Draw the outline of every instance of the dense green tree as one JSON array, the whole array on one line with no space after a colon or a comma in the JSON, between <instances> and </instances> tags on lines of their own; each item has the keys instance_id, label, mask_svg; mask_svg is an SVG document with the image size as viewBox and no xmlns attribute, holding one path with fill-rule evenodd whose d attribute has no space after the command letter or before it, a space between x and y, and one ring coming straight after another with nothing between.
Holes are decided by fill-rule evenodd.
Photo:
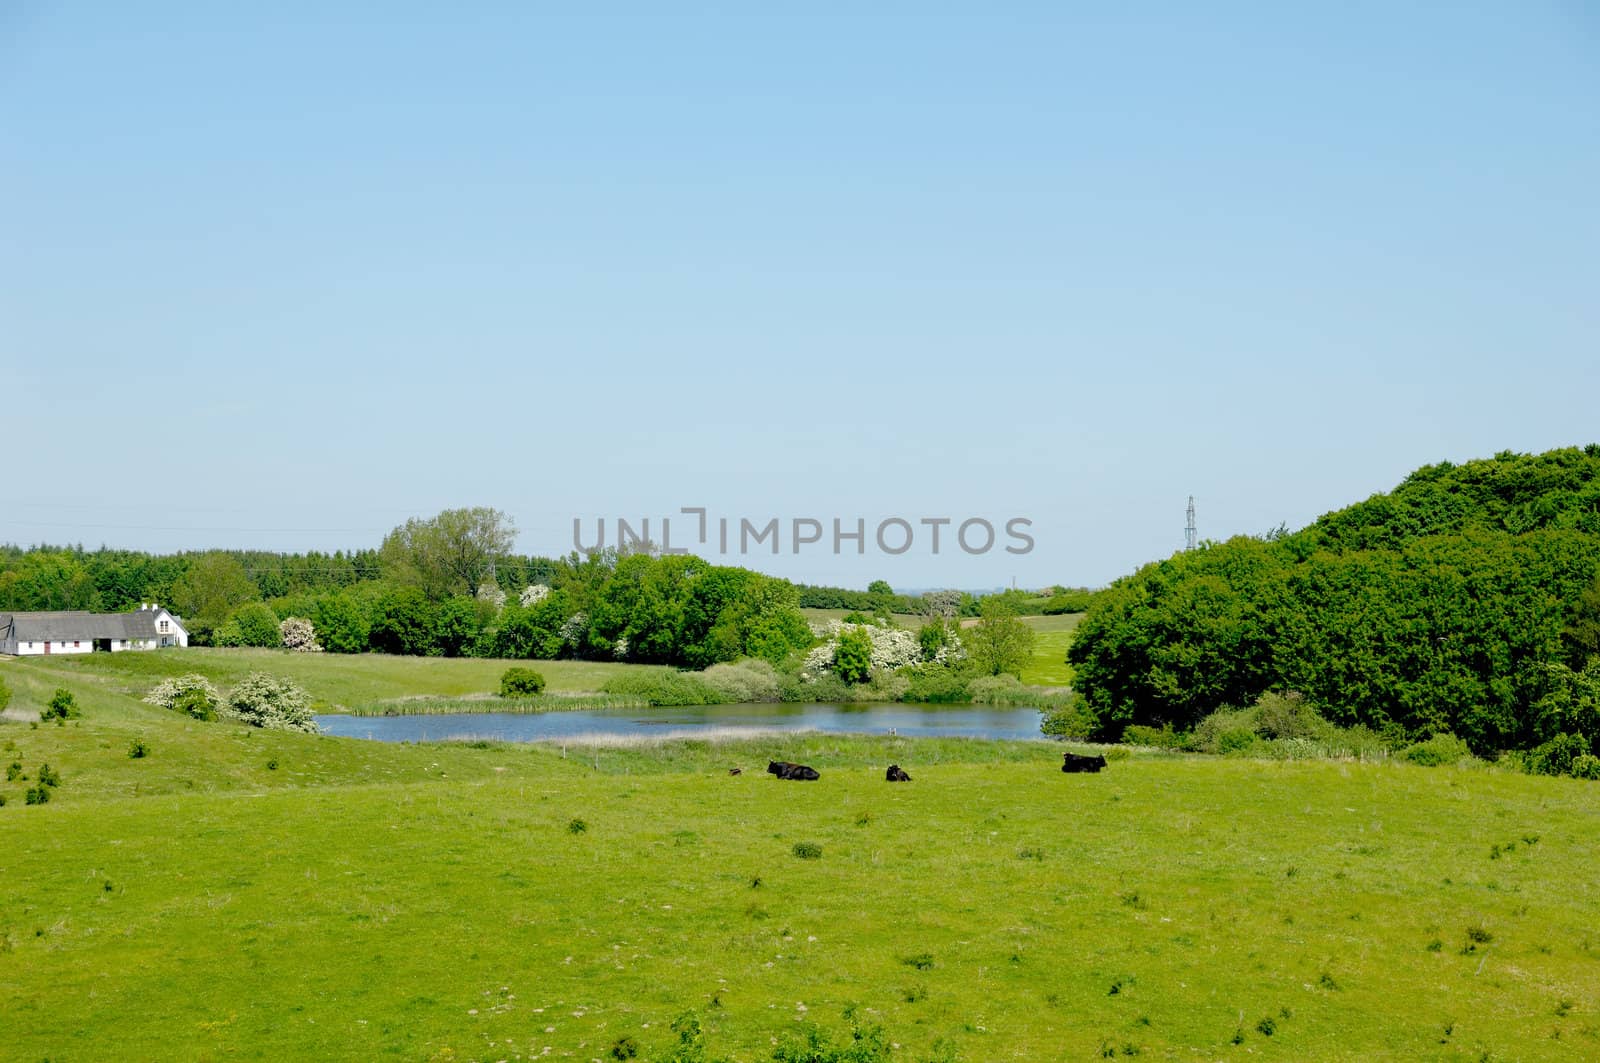
<instances>
[{"instance_id":1,"label":"dense green tree","mask_svg":"<svg viewBox=\"0 0 1600 1063\"><path fill-rule=\"evenodd\" d=\"M980 622L964 632L963 640L972 663L980 674L994 676L1004 674L1018 675L1031 657L1035 636L1033 630L1019 619L1013 602L1002 595L984 597L980 603Z\"/></svg>"},{"instance_id":2,"label":"dense green tree","mask_svg":"<svg viewBox=\"0 0 1600 1063\"><path fill-rule=\"evenodd\" d=\"M281 645L280 622L275 612L264 603L252 602L239 607L216 633L216 644L223 646L238 646L268 648L275 648Z\"/></svg>"},{"instance_id":3,"label":"dense green tree","mask_svg":"<svg viewBox=\"0 0 1600 1063\"><path fill-rule=\"evenodd\" d=\"M380 548L385 574L397 582L417 587L431 598L440 599L459 593L474 598L495 564L509 554L515 539L515 526L508 515L487 506L446 510L430 519L411 519L388 534Z\"/></svg>"},{"instance_id":4,"label":"dense green tree","mask_svg":"<svg viewBox=\"0 0 1600 1063\"><path fill-rule=\"evenodd\" d=\"M213 551L196 557L171 588L174 610L185 619L192 635L205 633L219 626L242 604L260 599L259 591L240 562L222 551Z\"/></svg>"},{"instance_id":5,"label":"dense green tree","mask_svg":"<svg viewBox=\"0 0 1600 1063\"><path fill-rule=\"evenodd\" d=\"M309 612L320 641L326 651L338 653L361 653L369 648L371 621L367 605L355 593L347 591L318 598Z\"/></svg>"},{"instance_id":6,"label":"dense green tree","mask_svg":"<svg viewBox=\"0 0 1600 1063\"><path fill-rule=\"evenodd\" d=\"M562 590L556 590L527 608L514 600L510 601L500 615L492 649L495 655L500 657L553 659L561 655L566 646L562 636L563 627L574 613L569 596Z\"/></svg>"},{"instance_id":7,"label":"dense green tree","mask_svg":"<svg viewBox=\"0 0 1600 1063\"><path fill-rule=\"evenodd\" d=\"M453 597L440 604L436 610L434 644L446 657L463 656L474 643L482 626L478 603L475 599L463 597Z\"/></svg>"},{"instance_id":8,"label":"dense green tree","mask_svg":"<svg viewBox=\"0 0 1600 1063\"><path fill-rule=\"evenodd\" d=\"M1421 469L1392 493L1328 515L1306 530L1269 541L1241 538L1176 555L1118 581L1096 598L1069 651L1077 682L1102 736L1116 736L1128 724L1189 726L1216 708L1250 704L1267 690L1299 690L1322 715L1343 724L1363 723L1401 742L1452 732L1481 754L1536 745L1586 718L1582 660L1584 598L1600 567L1600 538L1588 526L1600 464L1600 448Z\"/></svg>"},{"instance_id":9,"label":"dense green tree","mask_svg":"<svg viewBox=\"0 0 1600 1063\"><path fill-rule=\"evenodd\" d=\"M845 628L839 636L832 664L834 673L847 683L864 683L871 677L872 645L871 637L865 629L858 627Z\"/></svg>"},{"instance_id":10,"label":"dense green tree","mask_svg":"<svg viewBox=\"0 0 1600 1063\"><path fill-rule=\"evenodd\" d=\"M1600 657L1600 576L1578 596L1562 635L1570 668L1581 669L1590 661Z\"/></svg>"},{"instance_id":11,"label":"dense green tree","mask_svg":"<svg viewBox=\"0 0 1600 1063\"><path fill-rule=\"evenodd\" d=\"M378 600L370 630L370 643L373 649L392 654L426 655L433 647L435 634L435 615L433 605L419 589L407 586L392 588Z\"/></svg>"}]
</instances>

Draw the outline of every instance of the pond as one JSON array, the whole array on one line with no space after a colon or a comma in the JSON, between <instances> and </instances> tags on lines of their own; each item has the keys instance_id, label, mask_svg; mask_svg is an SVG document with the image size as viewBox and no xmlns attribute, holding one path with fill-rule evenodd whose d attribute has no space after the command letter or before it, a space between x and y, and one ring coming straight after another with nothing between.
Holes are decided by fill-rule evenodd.
<instances>
[{"instance_id":1,"label":"pond","mask_svg":"<svg viewBox=\"0 0 1600 1063\"><path fill-rule=\"evenodd\" d=\"M557 741L626 738L738 737L742 734L809 731L863 734L894 734L910 737L973 737L993 739L1040 739L1040 715L1037 709L970 705L874 704L772 704L768 703L664 708L575 710L530 714L484 712L441 715L370 716L324 715L316 718L326 734L386 741L432 741L454 739L488 739L510 741Z\"/></svg>"}]
</instances>

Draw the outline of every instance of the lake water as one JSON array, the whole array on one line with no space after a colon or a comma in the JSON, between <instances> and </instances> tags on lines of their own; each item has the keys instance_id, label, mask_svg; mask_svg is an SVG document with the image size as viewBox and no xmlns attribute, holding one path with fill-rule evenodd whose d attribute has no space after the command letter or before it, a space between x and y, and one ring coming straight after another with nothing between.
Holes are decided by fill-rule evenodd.
<instances>
[{"instance_id":1,"label":"lake water","mask_svg":"<svg viewBox=\"0 0 1600 1063\"><path fill-rule=\"evenodd\" d=\"M670 738L738 735L744 733L815 731L828 733L893 734L910 737L959 736L995 739L1040 739L1040 714L1036 709L964 705L952 706L882 703L867 705L829 704L749 704L643 709L582 710L527 714L485 712L444 715L379 716L322 715L316 718L326 734L386 741L421 741L469 738L514 741L554 741L640 737Z\"/></svg>"}]
</instances>

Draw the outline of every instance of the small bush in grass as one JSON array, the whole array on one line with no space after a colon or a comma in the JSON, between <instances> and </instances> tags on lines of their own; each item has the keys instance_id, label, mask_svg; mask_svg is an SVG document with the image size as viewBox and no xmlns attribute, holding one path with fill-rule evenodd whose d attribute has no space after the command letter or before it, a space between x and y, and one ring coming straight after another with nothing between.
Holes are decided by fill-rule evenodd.
<instances>
[{"instance_id":1,"label":"small bush in grass","mask_svg":"<svg viewBox=\"0 0 1600 1063\"><path fill-rule=\"evenodd\" d=\"M41 717L43 719L51 719L64 720L82 715L78 709L74 695L66 689L58 688L54 693Z\"/></svg>"},{"instance_id":2,"label":"small bush in grass","mask_svg":"<svg viewBox=\"0 0 1600 1063\"><path fill-rule=\"evenodd\" d=\"M270 771L277 771L279 764L276 759L269 759L266 764L266 768Z\"/></svg>"},{"instance_id":3,"label":"small bush in grass","mask_svg":"<svg viewBox=\"0 0 1600 1063\"><path fill-rule=\"evenodd\" d=\"M1259 1032L1266 1036L1271 1036L1276 1032L1277 1026L1276 1020L1271 1015L1263 1018L1257 1023L1256 1028Z\"/></svg>"},{"instance_id":4,"label":"small bush in grass","mask_svg":"<svg viewBox=\"0 0 1600 1063\"><path fill-rule=\"evenodd\" d=\"M197 719L206 720L216 719L221 699L217 689L204 675L192 673L163 680L142 699L145 703L185 714Z\"/></svg>"},{"instance_id":5,"label":"small bush in grass","mask_svg":"<svg viewBox=\"0 0 1600 1063\"><path fill-rule=\"evenodd\" d=\"M25 804L30 805L35 805L47 803L50 799L50 791L47 787L40 785L28 789L25 793Z\"/></svg>"},{"instance_id":6,"label":"small bush in grass","mask_svg":"<svg viewBox=\"0 0 1600 1063\"><path fill-rule=\"evenodd\" d=\"M282 646L287 649L298 652L318 653L323 651L323 647L317 641L313 622L307 618L292 616L286 618L279 624L280 640Z\"/></svg>"},{"instance_id":7,"label":"small bush in grass","mask_svg":"<svg viewBox=\"0 0 1600 1063\"><path fill-rule=\"evenodd\" d=\"M320 731L311 714L309 694L288 679L262 673L250 673L229 694L228 707L230 714L254 726L269 729L294 731L314 734Z\"/></svg>"},{"instance_id":8,"label":"small bush in grass","mask_svg":"<svg viewBox=\"0 0 1600 1063\"><path fill-rule=\"evenodd\" d=\"M10 782L20 780L24 780L28 777L24 773L22 765L20 761L14 761L7 767L6 774L6 781Z\"/></svg>"},{"instance_id":9,"label":"small bush in grass","mask_svg":"<svg viewBox=\"0 0 1600 1063\"><path fill-rule=\"evenodd\" d=\"M713 665L702 674L703 681L714 689L730 703L776 702L782 699L778 673L771 663L758 659L749 659L730 664L725 663Z\"/></svg>"},{"instance_id":10,"label":"small bush in grass","mask_svg":"<svg viewBox=\"0 0 1600 1063\"><path fill-rule=\"evenodd\" d=\"M1166 749L1184 749L1188 736L1175 731L1170 723L1159 728L1145 725L1131 725L1124 730L1122 737L1123 743Z\"/></svg>"},{"instance_id":11,"label":"small bush in grass","mask_svg":"<svg viewBox=\"0 0 1600 1063\"><path fill-rule=\"evenodd\" d=\"M1581 754L1573 759L1570 769L1570 774L1575 778L1594 781L1600 779L1600 758L1590 754Z\"/></svg>"},{"instance_id":12,"label":"small bush in grass","mask_svg":"<svg viewBox=\"0 0 1600 1063\"><path fill-rule=\"evenodd\" d=\"M566 828L569 834L575 835L585 833L588 828L585 821L578 818L574 818L569 821Z\"/></svg>"},{"instance_id":13,"label":"small bush in grass","mask_svg":"<svg viewBox=\"0 0 1600 1063\"><path fill-rule=\"evenodd\" d=\"M1574 763L1578 758L1591 753L1589 741L1580 734L1560 733L1527 754L1526 762L1531 773L1557 776L1570 774Z\"/></svg>"},{"instance_id":14,"label":"small bush in grass","mask_svg":"<svg viewBox=\"0 0 1600 1063\"><path fill-rule=\"evenodd\" d=\"M130 745L128 755L130 759L142 759L148 757L151 749L146 742L141 738L136 738Z\"/></svg>"},{"instance_id":15,"label":"small bush in grass","mask_svg":"<svg viewBox=\"0 0 1600 1063\"><path fill-rule=\"evenodd\" d=\"M1300 693L1290 692L1265 692L1258 698L1255 708L1257 734L1270 739L1306 738L1313 739L1322 736L1330 727Z\"/></svg>"},{"instance_id":16,"label":"small bush in grass","mask_svg":"<svg viewBox=\"0 0 1600 1063\"><path fill-rule=\"evenodd\" d=\"M1065 704L1043 711L1040 728L1043 734L1066 739L1087 739L1094 731L1097 725L1095 719L1087 709L1084 700L1074 694Z\"/></svg>"},{"instance_id":17,"label":"small bush in grass","mask_svg":"<svg viewBox=\"0 0 1600 1063\"><path fill-rule=\"evenodd\" d=\"M901 958L902 964L912 967L917 970L930 970L934 965L934 958L930 953L925 952Z\"/></svg>"},{"instance_id":18,"label":"small bush in grass","mask_svg":"<svg viewBox=\"0 0 1600 1063\"><path fill-rule=\"evenodd\" d=\"M1442 733L1434 735L1425 741L1411 745L1401 754L1405 760L1425 766L1433 767L1456 764L1472 756L1470 749L1464 741L1449 733Z\"/></svg>"},{"instance_id":19,"label":"small bush in grass","mask_svg":"<svg viewBox=\"0 0 1600 1063\"><path fill-rule=\"evenodd\" d=\"M500 677L499 693L502 698L529 698L537 696L543 692L546 686L545 676L533 669L522 667L513 667L505 670Z\"/></svg>"},{"instance_id":20,"label":"small bush in grass","mask_svg":"<svg viewBox=\"0 0 1600 1063\"><path fill-rule=\"evenodd\" d=\"M822 852L820 845L812 842L796 842L792 849L793 855L801 859L815 860L821 858Z\"/></svg>"},{"instance_id":21,"label":"small bush in grass","mask_svg":"<svg viewBox=\"0 0 1600 1063\"><path fill-rule=\"evenodd\" d=\"M891 1045L885 1032L880 1025L860 1025L852 1016L851 1027L845 1044L835 1045L832 1037L814 1025L807 1024L802 1031L788 1033L774 1050L771 1059L776 1063L886 1063L891 1057Z\"/></svg>"},{"instance_id":22,"label":"small bush in grass","mask_svg":"<svg viewBox=\"0 0 1600 1063\"><path fill-rule=\"evenodd\" d=\"M617 1039L608 1050L611 1059L621 1061L630 1060L638 1057L638 1044L632 1036L624 1036Z\"/></svg>"},{"instance_id":23,"label":"small bush in grass","mask_svg":"<svg viewBox=\"0 0 1600 1063\"><path fill-rule=\"evenodd\" d=\"M39 769L37 777L40 786L58 787L62 784L59 774L47 763L42 763Z\"/></svg>"}]
</instances>

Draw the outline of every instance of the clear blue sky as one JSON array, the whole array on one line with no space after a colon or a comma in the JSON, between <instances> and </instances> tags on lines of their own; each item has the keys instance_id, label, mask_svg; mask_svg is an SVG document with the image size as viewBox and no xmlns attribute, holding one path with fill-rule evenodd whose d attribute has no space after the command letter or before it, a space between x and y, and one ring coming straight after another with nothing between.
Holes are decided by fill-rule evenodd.
<instances>
[{"instance_id":1,"label":"clear blue sky","mask_svg":"<svg viewBox=\"0 0 1600 1063\"><path fill-rule=\"evenodd\" d=\"M564 553L574 517L654 517L696 504L730 517L1030 517L1033 553L834 556L819 550L746 560L793 578L861 585L878 576L899 586L1100 583L1181 545L1185 498L1196 495L1205 538L1293 525L1392 485L1416 465L1600 439L1600 15L1591 3L940 5L791 5L789 15L751 15L749 5L616 6L509 4L126 4L0 1L0 406L7 459L0 485L0 541L77 541L164 550L229 544L294 549L370 546L404 517L482 503L515 515L525 552Z\"/></svg>"}]
</instances>

